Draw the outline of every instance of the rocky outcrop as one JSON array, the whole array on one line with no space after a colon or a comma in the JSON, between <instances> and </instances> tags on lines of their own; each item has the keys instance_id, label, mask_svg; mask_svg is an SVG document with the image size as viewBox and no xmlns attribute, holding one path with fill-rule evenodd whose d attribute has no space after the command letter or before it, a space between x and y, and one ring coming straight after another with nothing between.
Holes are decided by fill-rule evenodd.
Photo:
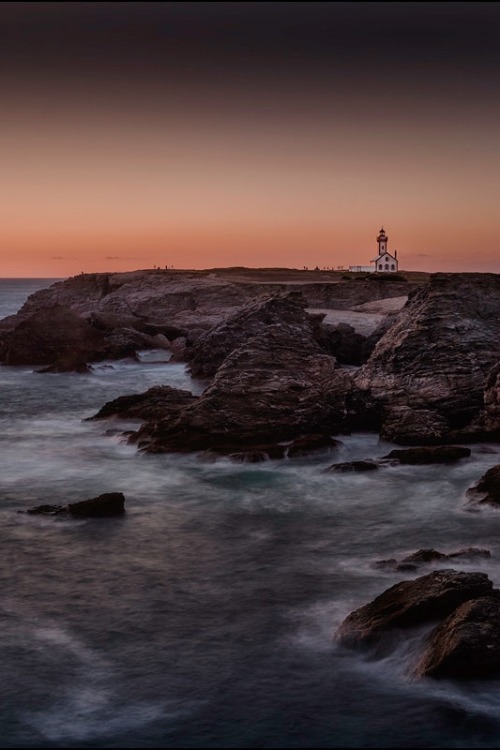
<instances>
[{"instance_id":1,"label":"rocky outcrop","mask_svg":"<svg viewBox=\"0 0 500 750\"><path fill-rule=\"evenodd\" d=\"M500 675L500 601L496 598L484 597L465 602L460 606L433 631L426 645L424 652L412 670L414 675L420 677L424 676L437 678L470 679L497 677Z\"/></svg>"},{"instance_id":2,"label":"rocky outcrop","mask_svg":"<svg viewBox=\"0 0 500 750\"><path fill-rule=\"evenodd\" d=\"M56 304L31 315L20 322L3 340L1 353L4 363L8 365L47 365L66 357L85 363L89 351L94 351L103 345L103 334L95 330L80 316L66 306Z\"/></svg>"},{"instance_id":3,"label":"rocky outcrop","mask_svg":"<svg viewBox=\"0 0 500 750\"><path fill-rule=\"evenodd\" d=\"M382 459L400 464L417 465L443 463L451 463L471 455L471 449L461 446L455 446L448 445L444 446L432 446L403 449L394 449Z\"/></svg>"},{"instance_id":4,"label":"rocky outcrop","mask_svg":"<svg viewBox=\"0 0 500 750\"><path fill-rule=\"evenodd\" d=\"M307 434L314 433L328 436L342 431L348 420L347 398L351 387L351 379L347 373L339 369L334 359L323 352L304 327L281 324L269 326L261 333L247 340L226 358L209 386L195 404L184 409L176 421L154 421L143 426L133 438L146 451L157 452L215 450L228 454L257 445L289 441Z\"/></svg>"},{"instance_id":5,"label":"rocky outcrop","mask_svg":"<svg viewBox=\"0 0 500 750\"><path fill-rule=\"evenodd\" d=\"M438 620L448 616L464 602L486 596L497 596L492 583L486 574L460 572L450 569L443 569L409 581L403 581L388 589L369 603L352 612L344 621L335 634L335 638L344 645L355 646L372 644L384 634L396 628L407 628Z\"/></svg>"},{"instance_id":6,"label":"rocky outcrop","mask_svg":"<svg viewBox=\"0 0 500 750\"><path fill-rule=\"evenodd\" d=\"M500 464L489 469L483 476L475 486L468 489L466 495L468 500L472 503L477 505L484 504L490 505L496 507L500 507Z\"/></svg>"},{"instance_id":7,"label":"rocky outcrop","mask_svg":"<svg viewBox=\"0 0 500 750\"><path fill-rule=\"evenodd\" d=\"M307 314L304 309L305 302L299 293L290 293L284 296L273 296L247 304L215 327L203 334L194 343L188 353L190 371L193 376L209 377L214 375L227 356L249 339L260 334L271 325L284 325L297 327L308 336L319 335L319 320L314 316Z\"/></svg>"},{"instance_id":8,"label":"rocky outcrop","mask_svg":"<svg viewBox=\"0 0 500 750\"><path fill-rule=\"evenodd\" d=\"M128 329L150 336L163 336L170 342L184 337L189 345L202 334L215 326L247 303L273 294L302 293L308 307L323 307L346 309L361 303L405 294L414 285L408 282L392 281L383 284L374 279L356 283L340 280L340 274L321 274L310 276L302 272L284 269L276 273L269 269L256 273L249 269L220 269L212 271L172 271L152 269L148 270L111 274L82 274L57 283L30 296L18 314L0 321L0 361L5 362L5 352L9 345L6 339L24 321L34 316L42 319L46 310L58 305L68 309L90 324L91 329L107 334L118 329ZM24 349L24 361L31 364L52 364L37 358L36 341L31 350L26 342Z\"/></svg>"},{"instance_id":9,"label":"rocky outcrop","mask_svg":"<svg viewBox=\"0 0 500 750\"><path fill-rule=\"evenodd\" d=\"M131 328L116 328L110 331L104 331L94 327L80 315L64 305L54 304L22 318L19 323L3 336L0 347L0 356L6 365L47 365L44 372L86 371L87 363L107 359L117 359L134 356L137 350L160 347L166 345L158 337L145 334Z\"/></svg>"},{"instance_id":10,"label":"rocky outcrop","mask_svg":"<svg viewBox=\"0 0 500 750\"><path fill-rule=\"evenodd\" d=\"M107 403L93 416L88 420L95 420L116 417L122 419L139 419L144 421L175 418L187 406L194 403L198 398L188 391L165 386L154 386L143 393L121 396Z\"/></svg>"},{"instance_id":11,"label":"rocky outcrop","mask_svg":"<svg viewBox=\"0 0 500 750\"><path fill-rule=\"evenodd\" d=\"M428 444L464 440L470 433L469 426L483 409L483 392L487 375L498 359L498 342L500 338L500 274L434 274L429 284L410 294L407 303L385 335L380 339L368 361L356 375L355 382L364 395L364 408L377 417L382 437L403 444Z\"/></svg>"},{"instance_id":12,"label":"rocky outcrop","mask_svg":"<svg viewBox=\"0 0 500 750\"><path fill-rule=\"evenodd\" d=\"M119 492L105 493L93 498L75 503L71 503L65 506L53 505L41 505L27 510L26 512L31 515L69 515L76 518L88 518L119 516L125 514L125 498L123 494Z\"/></svg>"}]
</instances>

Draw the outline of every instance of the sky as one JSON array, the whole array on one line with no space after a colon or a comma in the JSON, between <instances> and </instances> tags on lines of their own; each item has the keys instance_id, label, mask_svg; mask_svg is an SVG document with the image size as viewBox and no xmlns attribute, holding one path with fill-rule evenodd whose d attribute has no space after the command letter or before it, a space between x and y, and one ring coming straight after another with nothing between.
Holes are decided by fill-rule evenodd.
<instances>
[{"instance_id":1,"label":"sky","mask_svg":"<svg viewBox=\"0 0 500 750\"><path fill-rule=\"evenodd\" d=\"M500 3L491 2L276 2L112 2L84 3L4 2L0 4L1 167L0 172L0 276L64 277L78 273L160 267L208 268L225 266L319 268L367 264L377 253L376 237L382 224L404 270L500 272L500 98L497 91L500 71Z\"/></svg>"}]
</instances>

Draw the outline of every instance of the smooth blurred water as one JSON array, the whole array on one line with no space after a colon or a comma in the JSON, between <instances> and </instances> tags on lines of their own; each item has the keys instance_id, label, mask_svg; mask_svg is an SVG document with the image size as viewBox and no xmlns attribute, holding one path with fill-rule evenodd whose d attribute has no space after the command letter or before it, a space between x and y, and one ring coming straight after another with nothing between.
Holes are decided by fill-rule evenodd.
<instances>
[{"instance_id":1,"label":"smooth blurred water","mask_svg":"<svg viewBox=\"0 0 500 750\"><path fill-rule=\"evenodd\" d=\"M494 557L478 563L454 563L454 568L485 571L500 585L500 513L465 511L464 490L500 459L497 447L473 446L472 457L450 467L387 467L369 474L336 475L321 473L331 462L382 456L393 447L368 434L342 437L342 447L314 458L252 465L202 461L195 456L138 454L118 433L119 422L82 422L109 399L162 383L201 392L204 384L192 381L182 365L124 362L96 367L91 375L40 375L27 368L0 368L0 568L1 616L0 747L250 747L497 747L500 737L500 681L461 686L452 682L411 681L407 671L423 633L400 639L391 655L379 660L345 651L332 641L332 633L348 612L408 575L374 570L372 562L432 546L445 552L472 545L489 547ZM34 504L74 502L108 491L124 491L127 511L125 518L72 521L18 513Z\"/></svg>"}]
</instances>

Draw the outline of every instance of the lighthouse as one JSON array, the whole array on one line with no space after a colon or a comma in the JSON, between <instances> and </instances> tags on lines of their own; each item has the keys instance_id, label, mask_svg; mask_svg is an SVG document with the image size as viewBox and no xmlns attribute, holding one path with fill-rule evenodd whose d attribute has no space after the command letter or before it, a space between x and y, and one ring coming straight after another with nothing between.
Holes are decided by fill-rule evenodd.
<instances>
[{"instance_id":1,"label":"lighthouse","mask_svg":"<svg viewBox=\"0 0 500 750\"><path fill-rule=\"evenodd\" d=\"M379 254L378 252L379 257L385 253L386 253L387 249L388 236L386 234L383 227L382 227L377 237L377 239L379 250Z\"/></svg>"},{"instance_id":2,"label":"lighthouse","mask_svg":"<svg viewBox=\"0 0 500 750\"><path fill-rule=\"evenodd\" d=\"M397 272L398 268L397 251L394 251L394 255L388 252L387 248L388 242L388 238L383 227L382 226L377 237L378 249L378 256L371 261L375 264L374 270L377 272L383 272L388 273Z\"/></svg>"}]
</instances>

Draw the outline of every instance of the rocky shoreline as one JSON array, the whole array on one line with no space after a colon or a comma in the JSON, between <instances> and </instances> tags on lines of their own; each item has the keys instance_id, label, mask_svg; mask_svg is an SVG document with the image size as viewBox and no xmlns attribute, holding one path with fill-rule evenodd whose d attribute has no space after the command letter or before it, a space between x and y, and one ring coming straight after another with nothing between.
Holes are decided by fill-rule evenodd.
<instances>
[{"instance_id":1,"label":"rocky shoreline","mask_svg":"<svg viewBox=\"0 0 500 750\"><path fill-rule=\"evenodd\" d=\"M405 447L378 459L331 464L327 473L371 472L396 466L448 463L468 458L471 449L459 443L500 440L500 274L435 274L425 283L377 278L304 283L221 278L214 274L173 274L143 271L130 274L98 274L75 277L32 295L18 314L0 322L0 361L6 365L32 365L44 372L91 372L91 363L136 356L143 350L161 349L178 361L184 361L193 377L202 378L208 383L201 395L161 385L107 402L91 419L130 419L143 423L126 437L144 453L198 453L214 460L222 456L241 463L293 458L320 451L335 452L339 436L357 431L377 431L382 438ZM422 647L418 660L409 669L412 676L470 678L500 675L500 632L496 624L500 610L500 594L485 575L444 569L396 585L347 617L335 637L344 646L387 644L387 632L439 622ZM400 572L418 571L419 565L487 555L486 550L472 548L449 554L426 549L402 559L380 560L377 567ZM40 506L30 512L52 515L93 516L123 514L123 497L117 493L76 506ZM494 466L467 493L468 510L500 506L499 466ZM356 312L375 304L383 310L383 300L395 300L366 335L344 320L333 324L330 311ZM101 508L110 498L117 506Z\"/></svg>"},{"instance_id":2,"label":"rocky shoreline","mask_svg":"<svg viewBox=\"0 0 500 750\"><path fill-rule=\"evenodd\" d=\"M176 360L186 362L193 376L207 379L208 386L199 399L169 396L169 406L157 394L143 394L143 426L133 438L145 451L178 451L247 448L293 440L310 433L332 436L357 430L377 430L383 438L402 445L430 445L500 439L499 383L500 353L500 275L491 274L433 274L426 284L386 277L329 281L256 281L240 276L226 278L215 273L142 271L125 274L90 274L72 278L32 295L18 314L0 322L0 362L9 365L33 365L47 372L86 371L93 362L137 356L138 351L161 348ZM399 311L392 309L368 337L346 323L327 323L328 310L358 309L392 299L408 300Z\"/></svg>"}]
</instances>

